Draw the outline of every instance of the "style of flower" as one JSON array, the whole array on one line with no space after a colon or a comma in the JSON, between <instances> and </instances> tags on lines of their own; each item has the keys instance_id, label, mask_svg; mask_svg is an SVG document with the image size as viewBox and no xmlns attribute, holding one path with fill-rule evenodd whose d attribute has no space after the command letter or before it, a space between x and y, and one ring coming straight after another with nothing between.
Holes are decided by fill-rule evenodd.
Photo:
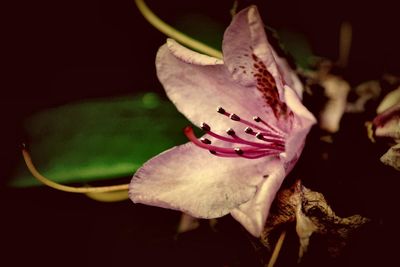
<instances>
[{"instance_id":1,"label":"style of flower","mask_svg":"<svg viewBox=\"0 0 400 267\"><path fill-rule=\"evenodd\" d=\"M223 60L218 59L197 53L186 48L171 39L159 49L156 60L157 74L168 96L180 112L206 133L203 137L197 139L191 127L186 127L183 131L191 142L170 149L149 160L134 175L130 185L129 196L133 202L178 210L198 218L217 218L229 213L247 229L253 236L260 236L272 202L285 177L291 170L301 154L307 135L316 118L301 104L302 84L283 58L278 56L268 42L264 29L264 25L255 6L251 6L235 15L232 22L225 32L223 42Z\"/></svg>"}]
</instances>

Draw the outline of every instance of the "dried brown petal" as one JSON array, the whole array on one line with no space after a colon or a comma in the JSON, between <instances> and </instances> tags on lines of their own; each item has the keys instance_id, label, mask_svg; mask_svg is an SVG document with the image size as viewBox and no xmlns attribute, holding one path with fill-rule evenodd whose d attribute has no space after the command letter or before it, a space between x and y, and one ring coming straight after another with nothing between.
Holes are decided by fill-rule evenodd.
<instances>
[{"instance_id":1,"label":"dried brown petal","mask_svg":"<svg viewBox=\"0 0 400 267\"><path fill-rule=\"evenodd\" d=\"M271 248L270 236L277 230L279 230L293 222L296 222L296 231L299 237L300 244L299 253L299 261L307 250L310 240L311 234L325 235L329 242L328 250L332 256L337 256L345 245L349 234L354 230L369 221L367 218L357 215L345 218L341 218L334 213L326 201L322 194L311 190L305 187L298 180L291 188L280 191L277 196L274 204L274 208L270 214L261 237L261 240L267 248Z\"/></svg>"}]
</instances>

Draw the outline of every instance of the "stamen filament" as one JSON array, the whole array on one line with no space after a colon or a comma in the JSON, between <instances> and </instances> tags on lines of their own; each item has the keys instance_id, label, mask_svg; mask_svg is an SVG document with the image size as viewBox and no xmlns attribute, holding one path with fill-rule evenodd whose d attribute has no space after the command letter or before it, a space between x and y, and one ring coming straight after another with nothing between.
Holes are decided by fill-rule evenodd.
<instances>
[{"instance_id":1,"label":"stamen filament","mask_svg":"<svg viewBox=\"0 0 400 267\"><path fill-rule=\"evenodd\" d=\"M222 147L206 144L198 139L194 134L192 127L188 126L184 128L184 133L191 142L200 147L209 150L213 154L218 154L220 153L228 155L238 155L243 156L244 153L249 154L252 156L257 156L261 154L265 155L265 153L269 153L278 154L284 151L284 148L281 148L273 144L269 146L265 146L261 148L249 146L244 147L228 148ZM208 134L213 134L224 139L224 141L232 142L234 139L224 137L208 131Z\"/></svg>"},{"instance_id":2,"label":"stamen filament","mask_svg":"<svg viewBox=\"0 0 400 267\"><path fill-rule=\"evenodd\" d=\"M218 106L217 111L217 112L228 117L232 120L240 122L248 126L256 129L260 131L273 137L282 137L286 135L286 134L281 131L270 125L259 117L253 117L256 122L261 122L270 129L267 129L251 122L244 119L243 119L237 115L236 114L227 112L224 108Z\"/></svg>"},{"instance_id":3,"label":"stamen filament","mask_svg":"<svg viewBox=\"0 0 400 267\"><path fill-rule=\"evenodd\" d=\"M210 151L213 155L221 157L232 158L236 158L240 157L250 159L256 159L268 156L279 155L280 152L266 152L259 154L251 154L253 155L245 154L227 154L219 152L213 151L212 152Z\"/></svg>"},{"instance_id":4,"label":"stamen filament","mask_svg":"<svg viewBox=\"0 0 400 267\"><path fill-rule=\"evenodd\" d=\"M286 133L285 133L276 127L275 127L271 125L267 122L261 118L259 117L256 118L260 119L256 122L261 122L262 124L266 126L271 130L276 133L283 136L286 136ZM266 132L270 132L269 130Z\"/></svg>"},{"instance_id":5,"label":"stamen filament","mask_svg":"<svg viewBox=\"0 0 400 267\"><path fill-rule=\"evenodd\" d=\"M252 146L260 148L275 148L275 146L271 146L271 144L265 144L248 141L241 138L235 134L230 136L232 136L232 138L227 137L223 136L220 135L211 131L207 131L207 134L217 139L228 142L238 144L243 144Z\"/></svg>"},{"instance_id":6,"label":"stamen filament","mask_svg":"<svg viewBox=\"0 0 400 267\"><path fill-rule=\"evenodd\" d=\"M245 132L250 135L255 136L260 140L267 142L271 142L275 144L280 146L284 146L286 140L281 137L276 137L270 136L266 137L264 136L269 134L270 133L260 132ZM259 135L259 137L256 136Z\"/></svg>"}]
</instances>

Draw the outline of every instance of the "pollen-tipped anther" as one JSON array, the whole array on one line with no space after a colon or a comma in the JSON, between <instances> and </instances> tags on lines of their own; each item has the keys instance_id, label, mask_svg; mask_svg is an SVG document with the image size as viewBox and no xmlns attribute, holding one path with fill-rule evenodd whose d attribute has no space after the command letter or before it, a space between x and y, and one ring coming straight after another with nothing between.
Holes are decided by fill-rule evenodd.
<instances>
[{"instance_id":1,"label":"pollen-tipped anther","mask_svg":"<svg viewBox=\"0 0 400 267\"><path fill-rule=\"evenodd\" d=\"M200 138L200 141L205 144L211 144L211 141L209 139L205 138Z\"/></svg>"},{"instance_id":2,"label":"pollen-tipped anther","mask_svg":"<svg viewBox=\"0 0 400 267\"><path fill-rule=\"evenodd\" d=\"M225 114L226 113L225 109L219 106L217 109L217 112L221 114Z\"/></svg>"},{"instance_id":3,"label":"pollen-tipped anther","mask_svg":"<svg viewBox=\"0 0 400 267\"><path fill-rule=\"evenodd\" d=\"M249 134L253 133L253 129L249 127L246 127L244 131L245 131L245 133Z\"/></svg>"},{"instance_id":4,"label":"pollen-tipped anther","mask_svg":"<svg viewBox=\"0 0 400 267\"><path fill-rule=\"evenodd\" d=\"M236 154L241 155L243 155L243 153L244 153L242 149L238 148L234 148L234 152L235 150Z\"/></svg>"},{"instance_id":5,"label":"pollen-tipped anther","mask_svg":"<svg viewBox=\"0 0 400 267\"><path fill-rule=\"evenodd\" d=\"M201 126L201 129L205 131L210 131L211 129L209 125L203 122Z\"/></svg>"},{"instance_id":6,"label":"pollen-tipped anther","mask_svg":"<svg viewBox=\"0 0 400 267\"><path fill-rule=\"evenodd\" d=\"M232 120L236 121L240 121L240 117L237 115L233 113L234 114L232 114L228 117Z\"/></svg>"},{"instance_id":7,"label":"pollen-tipped anther","mask_svg":"<svg viewBox=\"0 0 400 267\"><path fill-rule=\"evenodd\" d=\"M231 128L230 128L226 130L226 133L231 136L235 135L235 131Z\"/></svg>"},{"instance_id":8,"label":"pollen-tipped anther","mask_svg":"<svg viewBox=\"0 0 400 267\"><path fill-rule=\"evenodd\" d=\"M217 153L217 152L213 150L209 150L210 153L214 155L218 154Z\"/></svg>"},{"instance_id":9,"label":"pollen-tipped anther","mask_svg":"<svg viewBox=\"0 0 400 267\"><path fill-rule=\"evenodd\" d=\"M263 134L259 132L259 133L256 134L255 137L261 140L265 138L264 137Z\"/></svg>"},{"instance_id":10,"label":"pollen-tipped anther","mask_svg":"<svg viewBox=\"0 0 400 267\"><path fill-rule=\"evenodd\" d=\"M257 116L254 116L253 119L255 122L260 122L261 120L261 118Z\"/></svg>"}]
</instances>

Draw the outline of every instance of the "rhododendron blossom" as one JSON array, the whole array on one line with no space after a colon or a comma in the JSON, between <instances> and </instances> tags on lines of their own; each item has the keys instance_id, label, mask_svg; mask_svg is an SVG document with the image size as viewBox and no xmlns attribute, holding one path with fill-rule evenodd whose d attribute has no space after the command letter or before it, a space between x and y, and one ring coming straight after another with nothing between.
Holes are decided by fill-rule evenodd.
<instances>
[{"instance_id":1,"label":"rhododendron blossom","mask_svg":"<svg viewBox=\"0 0 400 267\"><path fill-rule=\"evenodd\" d=\"M190 126L183 129L190 142L170 149L151 159L138 170L131 181L129 195L133 202L178 210L199 218L217 218L229 213L247 229L253 236L259 236L264 226L272 202L285 177L291 170L301 154L309 130L315 122L315 117L300 103L303 88L295 73L283 58L279 57L268 42L263 23L255 6L251 6L235 15L232 22L225 32L223 42L223 60L203 55L188 49L170 39L159 49L156 60L157 75L168 96L182 114L204 131L205 135L198 139Z\"/></svg>"}]
</instances>

